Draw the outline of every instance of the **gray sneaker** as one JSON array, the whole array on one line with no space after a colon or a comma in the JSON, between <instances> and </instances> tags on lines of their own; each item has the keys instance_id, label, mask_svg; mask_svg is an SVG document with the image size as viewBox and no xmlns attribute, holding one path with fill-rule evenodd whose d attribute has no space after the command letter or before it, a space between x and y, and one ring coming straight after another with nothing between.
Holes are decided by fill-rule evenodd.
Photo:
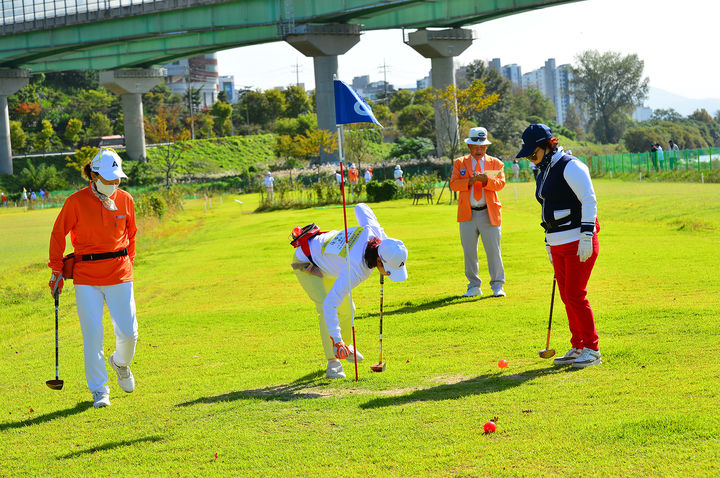
<instances>
[{"instance_id":1,"label":"gray sneaker","mask_svg":"<svg viewBox=\"0 0 720 478\"><path fill-rule=\"evenodd\" d=\"M356 352L357 356L357 362L359 362L363 361L364 357L358 350L357 353L352 345L348 345L349 350L350 352L348 357L346 360L354 363L355 359L354 357Z\"/></svg>"},{"instance_id":2,"label":"gray sneaker","mask_svg":"<svg viewBox=\"0 0 720 478\"><path fill-rule=\"evenodd\" d=\"M92 405L96 408L106 407L111 405L109 397L109 393L102 391L97 391L93 393L94 404Z\"/></svg>"},{"instance_id":3,"label":"gray sneaker","mask_svg":"<svg viewBox=\"0 0 720 478\"><path fill-rule=\"evenodd\" d=\"M335 379L346 378L346 374L344 373L342 365L339 360L333 360L328 362L326 373L326 377L330 379Z\"/></svg>"},{"instance_id":4,"label":"gray sneaker","mask_svg":"<svg viewBox=\"0 0 720 478\"><path fill-rule=\"evenodd\" d=\"M504 291L503 287L501 287L493 291L493 296L496 297L505 297L506 295L505 291Z\"/></svg>"},{"instance_id":5,"label":"gray sneaker","mask_svg":"<svg viewBox=\"0 0 720 478\"><path fill-rule=\"evenodd\" d=\"M584 347L582 351L579 356L576 360L571 363L574 368L584 368L590 366L602 364L602 361L600 352Z\"/></svg>"},{"instance_id":6,"label":"gray sneaker","mask_svg":"<svg viewBox=\"0 0 720 478\"><path fill-rule=\"evenodd\" d=\"M556 365L567 365L571 364L580 356L582 349L578 348L571 348L564 356L555 358L553 362L555 366Z\"/></svg>"},{"instance_id":7,"label":"gray sneaker","mask_svg":"<svg viewBox=\"0 0 720 478\"><path fill-rule=\"evenodd\" d=\"M470 297L481 296L482 292L480 287L472 287L467 290L465 294L463 294L463 297Z\"/></svg>"},{"instance_id":8,"label":"gray sneaker","mask_svg":"<svg viewBox=\"0 0 720 478\"><path fill-rule=\"evenodd\" d=\"M109 357L109 362L111 366L118 376L118 383L121 389L128 393L133 392L135 387L134 377L131 371L129 366L119 366L115 363L114 354Z\"/></svg>"}]
</instances>

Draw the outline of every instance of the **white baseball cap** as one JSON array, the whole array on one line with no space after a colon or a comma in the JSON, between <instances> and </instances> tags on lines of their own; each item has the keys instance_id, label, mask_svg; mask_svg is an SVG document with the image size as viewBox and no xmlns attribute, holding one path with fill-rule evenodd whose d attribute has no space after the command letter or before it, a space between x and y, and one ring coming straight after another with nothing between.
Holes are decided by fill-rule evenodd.
<instances>
[{"instance_id":1,"label":"white baseball cap","mask_svg":"<svg viewBox=\"0 0 720 478\"><path fill-rule=\"evenodd\" d=\"M465 143L469 144L478 145L487 145L492 144L488 139L488 133L486 128L480 127L470 128L469 137L465 139Z\"/></svg>"},{"instance_id":2,"label":"white baseball cap","mask_svg":"<svg viewBox=\"0 0 720 478\"><path fill-rule=\"evenodd\" d=\"M403 242L399 240L391 238L387 238L380 243L378 247L378 254L390 279L395 282L402 282L408 278L408 273L405 265L408 256L408 252Z\"/></svg>"},{"instance_id":3,"label":"white baseball cap","mask_svg":"<svg viewBox=\"0 0 720 478\"><path fill-rule=\"evenodd\" d=\"M111 149L101 149L96 155L91 162L91 171L92 171L100 175L105 180L110 181L121 178L127 178L121 167L122 161L115 151Z\"/></svg>"}]
</instances>

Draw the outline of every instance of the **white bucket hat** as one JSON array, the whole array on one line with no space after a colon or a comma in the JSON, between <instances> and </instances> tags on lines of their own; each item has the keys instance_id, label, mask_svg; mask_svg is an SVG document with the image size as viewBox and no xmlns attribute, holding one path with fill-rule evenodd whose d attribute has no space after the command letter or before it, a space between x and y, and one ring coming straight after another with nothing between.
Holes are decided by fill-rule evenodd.
<instances>
[{"instance_id":1,"label":"white bucket hat","mask_svg":"<svg viewBox=\"0 0 720 478\"><path fill-rule=\"evenodd\" d=\"M390 279L395 282L402 282L408 278L408 273L405 265L408 256L408 252L403 242L399 240L391 238L387 238L380 243L378 247L378 254Z\"/></svg>"},{"instance_id":2,"label":"white bucket hat","mask_svg":"<svg viewBox=\"0 0 720 478\"><path fill-rule=\"evenodd\" d=\"M487 145L492 144L488 139L488 133L485 127L476 127L470 129L469 133L469 137L465 139L465 143L469 144L480 145Z\"/></svg>"},{"instance_id":3,"label":"white bucket hat","mask_svg":"<svg viewBox=\"0 0 720 478\"><path fill-rule=\"evenodd\" d=\"M91 162L91 171L92 171L98 174L107 181L112 181L121 178L128 178L122 170L122 160L113 149L101 149L96 155Z\"/></svg>"}]
</instances>

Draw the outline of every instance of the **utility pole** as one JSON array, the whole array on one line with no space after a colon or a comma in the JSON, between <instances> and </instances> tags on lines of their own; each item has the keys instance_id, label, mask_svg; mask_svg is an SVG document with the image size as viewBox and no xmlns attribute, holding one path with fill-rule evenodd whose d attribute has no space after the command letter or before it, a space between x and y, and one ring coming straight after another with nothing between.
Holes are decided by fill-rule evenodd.
<instances>
[{"instance_id":1,"label":"utility pole","mask_svg":"<svg viewBox=\"0 0 720 478\"><path fill-rule=\"evenodd\" d=\"M194 118L193 98L192 90L192 86L188 83L187 95L188 97L189 107L191 122L190 127L191 125L191 139L195 139Z\"/></svg>"},{"instance_id":2,"label":"utility pole","mask_svg":"<svg viewBox=\"0 0 720 478\"><path fill-rule=\"evenodd\" d=\"M384 96L385 104L388 105L389 103L388 94L388 90L387 73L390 68L390 67L386 65L385 59L383 59L383 65L377 68L381 71L383 72L384 84Z\"/></svg>"},{"instance_id":3,"label":"utility pole","mask_svg":"<svg viewBox=\"0 0 720 478\"><path fill-rule=\"evenodd\" d=\"M296 86L299 86L299 72L302 71L302 67L299 64L298 60L296 58L296 64L293 66L291 66L291 69L295 72L296 76Z\"/></svg>"}]
</instances>

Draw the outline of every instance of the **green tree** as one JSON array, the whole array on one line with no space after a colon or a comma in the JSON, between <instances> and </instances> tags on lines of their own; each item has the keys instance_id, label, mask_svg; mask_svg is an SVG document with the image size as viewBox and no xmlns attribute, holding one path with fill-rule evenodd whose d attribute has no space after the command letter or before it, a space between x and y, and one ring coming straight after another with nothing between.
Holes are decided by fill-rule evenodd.
<instances>
[{"instance_id":1,"label":"green tree","mask_svg":"<svg viewBox=\"0 0 720 478\"><path fill-rule=\"evenodd\" d=\"M672 108L667 109L658 109L654 110L651 119L653 120L670 121L672 122L680 120L682 117L682 115Z\"/></svg>"},{"instance_id":2,"label":"green tree","mask_svg":"<svg viewBox=\"0 0 720 478\"><path fill-rule=\"evenodd\" d=\"M88 122L87 133L89 137L96 137L112 135L113 134L113 130L111 122L105 114L101 112L96 112L91 114Z\"/></svg>"},{"instance_id":3,"label":"green tree","mask_svg":"<svg viewBox=\"0 0 720 478\"><path fill-rule=\"evenodd\" d=\"M517 93L513 94L512 83L504 78L495 70L490 68L481 60L477 60L466 66L466 76L469 81L480 80L485 84L485 94L498 94L498 101L484 109L476 112L472 115L472 120L476 126L485 126L495 141L499 141L509 144L511 149L515 149L515 145L519 146L519 133L526 125L524 120L525 114L514 97L522 93L522 89L517 88Z\"/></svg>"},{"instance_id":4,"label":"green tree","mask_svg":"<svg viewBox=\"0 0 720 478\"><path fill-rule=\"evenodd\" d=\"M10 121L10 135L12 148L13 152L17 152L24 151L27 143L27 135L23 129L21 122L17 121Z\"/></svg>"},{"instance_id":5,"label":"green tree","mask_svg":"<svg viewBox=\"0 0 720 478\"><path fill-rule=\"evenodd\" d=\"M457 156L460 150L460 140L456 128L455 117L459 121L462 130L469 129L467 122L473 114L480 111L497 102L499 98L499 94L486 94L484 83L480 80L475 80L466 88L458 88L454 85L448 85L444 90L432 89L439 105L441 114L448 115L441 124L445 124L448 130L439 132L441 137L447 138L445 144L438 144L438 151L452 160Z\"/></svg>"},{"instance_id":6,"label":"green tree","mask_svg":"<svg viewBox=\"0 0 720 478\"><path fill-rule=\"evenodd\" d=\"M164 107L166 108L172 105L182 105L183 109L187 107L187 102L182 95L176 94L165 83L161 83L142 95L142 100L144 112L144 116L148 117L152 117L157 113L159 109Z\"/></svg>"},{"instance_id":7,"label":"green tree","mask_svg":"<svg viewBox=\"0 0 720 478\"><path fill-rule=\"evenodd\" d=\"M522 109L525 114L525 119L535 116L541 119L543 123L548 123L555 120L556 116L556 111L551 99L538 90L533 88L529 88L522 91L517 97L518 104L522 104Z\"/></svg>"},{"instance_id":8,"label":"green tree","mask_svg":"<svg viewBox=\"0 0 720 478\"><path fill-rule=\"evenodd\" d=\"M36 134L35 139L33 146L35 151L40 152L46 152L51 150L53 145L57 140L56 135L51 123L47 120L43 120L41 124L42 124L42 129Z\"/></svg>"},{"instance_id":9,"label":"green tree","mask_svg":"<svg viewBox=\"0 0 720 478\"><path fill-rule=\"evenodd\" d=\"M430 138L434 136L434 108L427 104L411 104L402 109L398 114L397 119L397 128L407 137L421 137Z\"/></svg>"},{"instance_id":10,"label":"green tree","mask_svg":"<svg viewBox=\"0 0 720 478\"><path fill-rule=\"evenodd\" d=\"M80 90L77 94L71 101L71 111L75 112L74 116L78 117L84 124L89 124L91 116L96 113L100 113L106 116L111 115L115 116L120 109L119 98L103 88L96 90Z\"/></svg>"},{"instance_id":11,"label":"green tree","mask_svg":"<svg viewBox=\"0 0 720 478\"><path fill-rule=\"evenodd\" d=\"M644 62L634 54L623 56L619 53L609 52L602 54L594 50L583 52L577 56L577 66L572 68L573 78L573 92L578 102L584 105L589 113L593 132L597 140L603 143L615 143L620 139L629 121L629 114L647 97L649 80L642 77Z\"/></svg>"},{"instance_id":12,"label":"green tree","mask_svg":"<svg viewBox=\"0 0 720 478\"><path fill-rule=\"evenodd\" d=\"M70 145L74 147L78 143L80 139L80 135L82 130L82 123L79 119L71 118L68 122L65 129L64 138Z\"/></svg>"},{"instance_id":13,"label":"green tree","mask_svg":"<svg viewBox=\"0 0 720 478\"><path fill-rule=\"evenodd\" d=\"M569 103L566 114L564 126L577 134L578 140L584 136L584 131L581 124L580 119L575 108L573 103Z\"/></svg>"},{"instance_id":14,"label":"green tree","mask_svg":"<svg viewBox=\"0 0 720 478\"><path fill-rule=\"evenodd\" d=\"M311 103L305 90L302 86L294 85L289 87L283 92L285 99L285 107L284 116L291 118L294 118L302 114L309 113L313 111Z\"/></svg>"},{"instance_id":15,"label":"green tree","mask_svg":"<svg viewBox=\"0 0 720 478\"><path fill-rule=\"evenodd\" d=\"M401 110L407 106L413 103L414 96L413 92L407 89L401 89L395 94L390 97L388 106L391 112L395 113Z\"/></svg>"},{"instance_id":16,"label":"green tree","mask_svg":"<svg viewBox=\"0 0 720 478\"><path fill-rule=\"evenodd\" d=\"M271 90L266 90L264 94L267 100L268 107L267 114L268 118L267 123L271 122L278 118L283 116L285 111L285 97L282 91L275 89L269 89Z\"/></svg>"},{"instance_id":17,"label":"green tree","mask_svg":"<svg viewBox=\"0 0 720 478\"><path fill-rule=\"evenodd\" d=\"M83 171L85 165L89 163L92 160L99 150L100 149L96 147L86 146L74 151L76 152L74 155L65 157L66 167L73 169L79 172Z\"/></svg>"},{"instance_id":18,"label":"green tree","mask_svg":"<svg viewBox=\"0 0 720 478\"><path fill-rule=\"evenodd\" d=\"M215 122L211 114L200 113L195 116L195 138L210 138L214 137L215 126Z\"/></svg>"},{"instance_id":19,"label":"green tree","mask_svg":"<svg viewBox=\"0 0 720 478\"><path fill-rule=\"evenodd\" d=\"M231 114L233 110L230 104L217 101L219 102L214 103L210 110L210 114L212 115L214 123L214 130L217 136L228 136L232 134Z\"/></svg>"},{"instance_id":20,"label":"green tree","mask_svg":"<svg viewBox=\"0 0 720 478\"><path fill-rule=\"evenodd\" d=\"M687 116L690 119L701 122L710 124L713 123L713 120L709 113L704 108L695 110L691 115Z\"/></svg>"}]
</instances>

